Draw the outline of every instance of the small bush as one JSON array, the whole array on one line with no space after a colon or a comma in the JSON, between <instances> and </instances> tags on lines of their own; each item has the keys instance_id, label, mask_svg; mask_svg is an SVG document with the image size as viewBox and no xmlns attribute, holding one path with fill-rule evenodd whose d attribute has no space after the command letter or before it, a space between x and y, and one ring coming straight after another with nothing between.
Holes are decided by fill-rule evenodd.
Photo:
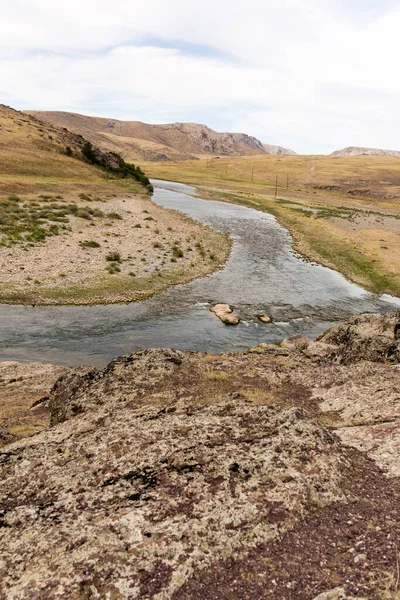
<instances>
[{"instance_id":1,"label":"small bush","mask_svg":"<svg viewBox=\"0 0 400 600\"><path fill-rule=\"evenodd\" d=\"M99 243L95 241L90 241L87 240L79 242L79 244L81 247L90 248L99 248L100 246L100 244Z\"/></svg>"},{"instance_id":2,"label":"small bush","mask_svg":"<svg viewBox=\"0 0 400 600\"><path fill-rule=\"evenodd\" d=\"M109 273L110 274L114 274L121 271L120 267L119 266L116 262L111 262L110 265L107 266L106 269Z\"/></svg>"},{"instance_id":3,"label":"small bush","mask_svg":"<svg viewBox=\"0 0 400 600\"><path fill-rule=\"evenodd\" d=\"M141 228L142 227L141 224L137 224L133 227L136 228Z\"/></svg>"},{"instance_id":4,"label":"small bush","mask_svg":"<svg viewBox=\"0 0 400 600\"><path fill-rule=\"evenodd\" d=\"M121 256L119 252L117 251L111 251L113 252L109 252L106 256L106 260L110 262L121 262Z\"/></svg>"},{"instance_id":5,"label":"small bush","mask_svg":"<svg viewBox=\"0 0 400 600\"><path fill-rule=\"evenodd\" d=\"M185 255L184 254L181 248L174 246L172 250L173 256L175 258L181 258Z\"/></svg>"},{"instance_id":6,"label":"small bush","mask_svg":"<svg viewBox=\"0 0 400 600\"><path fill-rule=\"evenodd\" d=\"M91 220L92 217L91 216L89 212L85 209L83 209L79 208L76 212L76 216L79 218L81 218L87 220Z\"/></svg>"},{"instance_id":7,"label":"small bush","mask_svg":"<svg viewBox=\"0 0 400 600\"><path fill-rule=\"evenodd\" d=\"M107 213L107 217L114 220L123 220L122 216L118 213L114 212Z\"/></svg>"}]
</instances>

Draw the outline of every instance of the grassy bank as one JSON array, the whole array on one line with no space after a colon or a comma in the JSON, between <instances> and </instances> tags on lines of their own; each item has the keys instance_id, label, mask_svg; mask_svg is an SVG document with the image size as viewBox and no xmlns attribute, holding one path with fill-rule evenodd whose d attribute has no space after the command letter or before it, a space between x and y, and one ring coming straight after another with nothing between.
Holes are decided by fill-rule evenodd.
<instances>
[{"instance_id":1,"label":"grassy bank","mask_svg":"<svg viewBox=\"0 0 400 600\"><path fill-rule=\"evenodd\" d=\"M226 236L220 236L212 246L214 253L212 259L190 264L186 267L168 268L146 276L117 276L113 273L95 278L88 278L80 283L62 287L56 284L50 287L47 282L34 281L32 285L19 286L11 283L0 283L0 303L7 304L42 305L89 305L108 304L141 301L164 291L169 287L179 284L187 283L194 279L209 275L223 265L229 256L231 245L230 239Z\"/></svg>"},{"instance_id":2,"label":"grassy bank","mask_svg":"<svg viewBox=\"0 0 400 600\"><path fill-rule=\"evenodd\" d=\"M389 157L361 157L336 159L331 157L266 157L227 158L210 161L203 160L169 164L147 164L146 168L151 176L183 182L196 186L201 196L240 204L270 213L292 234L295 250L307 258L339 271L352 281L375 293L388 293L400 297L400 160ZM277 194L275 199L276 176L278 180ZM283 177L290 172L291 176Z\"/></svg>"}]
</instances>

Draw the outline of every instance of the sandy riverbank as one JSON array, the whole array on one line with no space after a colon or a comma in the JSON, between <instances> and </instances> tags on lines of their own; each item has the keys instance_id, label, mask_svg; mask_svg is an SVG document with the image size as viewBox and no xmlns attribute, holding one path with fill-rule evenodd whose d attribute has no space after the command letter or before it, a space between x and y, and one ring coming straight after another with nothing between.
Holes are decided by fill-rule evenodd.
<instances>
[{"instance_id":1,"label":"sandy riverbank","mask_svg":"<svg viewBox=\"0 0 400 600\"><path fill-rule=\"evenodd\" d=\"M139 300L161 291L170 285L181 283L211 273L227 260L230 250L230 241L227 237L195 222L181 214L159 207L148 198L130 194L94 196L85 194L86 198L80 198L78 194L70 194L60 197L28 197L19 202L21 208L39 204L39 208L57 215L73 206L73 211L63 218L68 222L57 224L58 234L37 243L28 243L24 241L0 247L0 303L53 304L85 304L110 303ZM47 228L51 222L54 217L50 217Z\"/></svg>"}]
</instances>

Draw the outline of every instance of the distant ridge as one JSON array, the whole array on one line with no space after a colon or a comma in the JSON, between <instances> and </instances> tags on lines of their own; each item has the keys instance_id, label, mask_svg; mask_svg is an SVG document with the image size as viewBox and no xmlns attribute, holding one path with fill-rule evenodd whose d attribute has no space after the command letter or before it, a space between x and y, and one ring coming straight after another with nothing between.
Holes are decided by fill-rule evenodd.
<instances>
[{"instance_id":1,"label":"distant ridge","mask_svg":"<svg viewBox=\"0 0 400 600\"><path fill-rule=\"evenodd\" d=\"M292 155L296 155L297 153L290 149L285 148L277 145L265 144L263 144L264 149L267 154L271 154Z\"/></svg>"},{"instance_id":2,"label":"distant ridge","mask_svg":"<svg viewBox=\"0 0 400 600\"><path fill-rule=\"evenodd\" d=\"M124 121L115 119L91 117L74 113L53 111L25 111L42 121L65 128L75 133L79 133L104 150L119 152L126 160L167 161L171 160L175 161L191 159L205 155L218 156L240 156L262 154L289 154L293 152L277 146L265 145L255 137L242 133L219 133L204 125L193 123L177 123L157 125L149 124L138 121Z\"/></svg>"},{"instance_id":3,"label":"distant ridge","mask_svg":"<svg viewBox=\"0 0 400 600\"><path fill-rule=\"evenodd\" d=\"M400 151L388 150L379 149L371 148L357 147L351 146L334 152L329 156L351 156L366 155L387 156L391 156L395 157L400 158Z\"/></svg>"}]
</instances>

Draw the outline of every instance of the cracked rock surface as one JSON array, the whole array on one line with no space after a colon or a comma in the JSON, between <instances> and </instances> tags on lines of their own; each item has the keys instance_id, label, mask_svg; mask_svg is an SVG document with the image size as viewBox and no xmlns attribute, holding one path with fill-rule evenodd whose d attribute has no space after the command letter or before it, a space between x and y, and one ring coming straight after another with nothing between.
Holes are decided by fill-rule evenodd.
<instances>
[{"instance_id":1,"label":"cracked rock surface","mask_svg":"<svg viewBox=\"0 0 400 600\"><path fill-rule=\"evenodd\" d=\"M385 317L366 315L329 331L318 341L290 340L281 347L262 345L247 353L216 356L164 349L148 350L115 359L103 371L88 367L61 371L45 403L52 427L17 441L4 438L0 454L0 598L9 600L41 599L194 599L273 598L287 600L342 598L396 599L396 549L400 535L400 482L398 464L400 413L400 372L395 361L398 314ZM359 356L351 360L345 339Z\"/></svg>"}]
</instances>

